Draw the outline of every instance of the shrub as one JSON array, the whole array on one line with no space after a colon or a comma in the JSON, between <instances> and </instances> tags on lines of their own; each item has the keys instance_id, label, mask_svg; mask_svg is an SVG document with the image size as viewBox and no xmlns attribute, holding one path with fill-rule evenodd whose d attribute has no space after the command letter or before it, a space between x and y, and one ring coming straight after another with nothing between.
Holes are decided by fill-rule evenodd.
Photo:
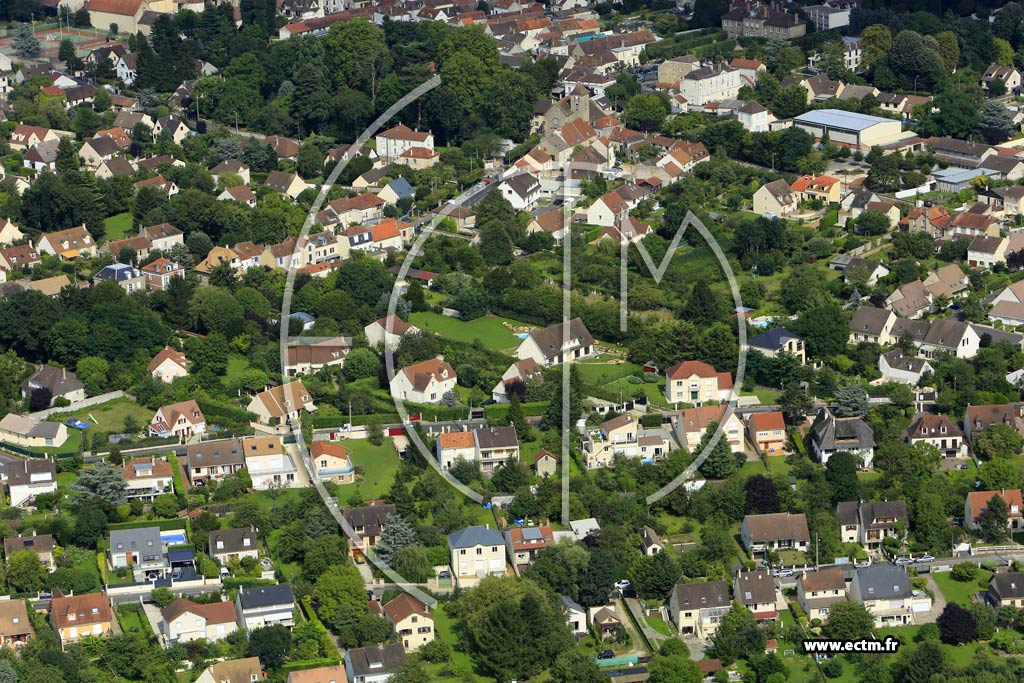
<instances>
[{"instance_id":1,"label":"shrub","mask_svg":"<svg viewBox=\"0 0 1024 683\"><path fill-rule=\"evenodd\" d=\"M952 579L962 582L967 582L976 579L979 573L979 568L971 562L961 562L954 566L951 572Z\"/></svg>"},{"instance_id":2,"label":"shrub","mask_svg":"<svg viewBox=\"0 0 1024 683\"><path fill-rule=\"evenodd\" d=\"M842 676L843 670L842 662L837 658L834 657L829 659L822 664L822 671L827 678L838 678Z\"/></svg>"}]
</instances>

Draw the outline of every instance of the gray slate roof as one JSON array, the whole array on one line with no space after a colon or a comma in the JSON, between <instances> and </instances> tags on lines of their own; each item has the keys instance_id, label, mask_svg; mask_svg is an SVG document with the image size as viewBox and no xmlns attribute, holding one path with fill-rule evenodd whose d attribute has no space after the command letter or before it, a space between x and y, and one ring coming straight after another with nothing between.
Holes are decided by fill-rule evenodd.
<instances>
[{"instance_id":1,"label":"gray slate roof","mask_svg":"<svg viewBox=\"0 0 1024 683\"><path fill-rule=\"evenodd\" d=\"M450 549L463 548L470 548L478 546L504 546L504 540L502 535L499 531L483 526L475 525L449 534L448 540Z\"/></svg>"}]
</instances>

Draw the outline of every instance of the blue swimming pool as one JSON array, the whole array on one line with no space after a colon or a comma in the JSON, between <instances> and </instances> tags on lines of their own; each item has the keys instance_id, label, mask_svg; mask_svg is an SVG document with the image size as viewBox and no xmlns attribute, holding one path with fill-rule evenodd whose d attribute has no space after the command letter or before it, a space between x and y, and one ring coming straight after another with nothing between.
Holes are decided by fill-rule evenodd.
<instances>
[{"instance_id":1,"label":"blue swimming pool","mask_svg":"<svg viewBox=\"0 0 1024 683\"><path fill-rule=\"evenodd\" d=\"M183 545L187 543L186 535L184 530L168 530L166 531L161 531L161 540L164 545Z\"/></svg>"}]
</instances>

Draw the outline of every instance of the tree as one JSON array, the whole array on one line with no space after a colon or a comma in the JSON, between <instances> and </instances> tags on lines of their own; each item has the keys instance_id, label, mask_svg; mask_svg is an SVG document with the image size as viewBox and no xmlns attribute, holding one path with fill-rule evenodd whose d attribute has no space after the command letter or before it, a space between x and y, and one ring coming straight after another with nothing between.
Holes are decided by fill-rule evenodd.
<instances>
[{"instance_id":1,"label":"tree","mask_svg":"<svg viewBox=\"0 0 1024 683\"><path fill-rule=\"evenodd\" d=\"M32 593L41 590L44 586L47 573L39 558L38 554L31 550L24 550L13 553L8 557L6 567L8 583L13 593Z\"/></svg>"},{"instance_id":2,"label":"tree","mask_svg":"<svg viewBox=\"0 0 1024 683\"><path fill-rule=\"evenodd\" d=\"M833 502L859 500L859 482L857 476L858 465L857 458L852 454L846 451L841 451L829 457L825 469L825 477L833 489Z\"/></svg>"},{"instance_id":3,"label":"tree","mask_svg":"<svg viewBox=\"0 0 1024 683\"><path fill-rule=\"evenodd\" d=\"M767 514L780 512L780 500L775 482L771 477L764 475L756 475L747 480L745 485L746 495L744 510L746 514Z\"/></svg>"},{"instance_id":4,"label":"tree","mask_svg":"<svg viewBox=\"0 0 1024 683\"><path fill-rule=\"evenodd\" d=\"M936 48L934 41L928 41L920 34L914 31L904 30L896 35L886 57L887 64L898 77L899 85L908 88L918 87L927 90L932 90L945 71L945 63Z\"/></svg>"},{"instance_id":5,"label":"tree","mask_svg":"<svg viewBox=\"0 0 1024 683\"><path fill-rule=\"evenodd\" d=\"M703 675L697 663L693 661L685 654L674 654L669 656L657 655L652 657L648 665L649 676L648 681L652 683L700 683L703 679Z\"/></svg>"},{"instance_id":6,"label":"tree","mask_svg":"<svg viewBox=\"0 0 1024 683\"><path fill-rule=\"evenodd\" d=\"M126 484L119 471L115 469L108 463L101 462L90 467L82 469L77 480L70 486L72 503L78 506L85 506L96 498L100 499L112 505L122 505L126 500Z\"/></svg>"},{"instance_id":7,"label":"tree","mask_svg":"<svg viewBox=\"0 0 1024 683\"><path fill-rule=\"evenodd\" d=\"M702 474L709 479L726 479L741 468L741 458L745 459L745 455L733 453L724 431L699 469ZM719 428L718 422L712 421L707 424L704 435L695 451L697 455L703 452Z\"/></svg>"},{"instance_id":8,"label":"tree","mask_svg":"<svg viewBox=\"0 0 1024 683\"><path fill-rule=\"evenodd\" d=\"M701 277L694 285L681 313L682 318L699 326L709 325L720 319L721 315L720 299L713 293L705 279Z\"/></svg>"},{"instance_id":9,"label":"tree","mask_svg":"<svg viewBox=\"0 0 1024 683\"><path fill-rule=\"evenodd\" d=\"M107 382L107 374L109 370L109 364L107 360L103 358L93 356L89 356L80 359L76 365L75 371L78 378L85 386L87 391L90 395L95 395L101 393Z\"/></svg>"},{"instance_id":10,"label":"tree","mask_svg":"<svg viewBox=\"0 0 1024 683\"><path fill-rule=\"evenodd\" d=\"M885 234L890 229L889 217L885 214L878 211L864 210L853 222L854 231L858 234L870 236L876 236Z\"/></svg>"},{"instance_id":11,"label":"tree","mask_svg":"<svg viewBox=\"0 0 1024 683\"><path fill-rule=\"evenodd\" d=\"M1000 102L989 100L982 107L980 115L980 130L990 144L999 144L1009 139L1016 129L1009 112Z\"/></svg>"},{"instance_id":12,"label":"tree","mask_svg":"<svg viewBox=\"0 0 1024 683\"><path fill-rule=\"evenodd\" d=\"M76 517L72 538L73 543L78 547L87 548L95 547L97 541L106 535L108 524L107 515L100 505L86 505L80 509Z\"/></svg>"},{"instance_id":13,"label":"tree","mask_svg":"<svg viewBox=\"0 0 1024 683\"><path fill-rule=\"evenodd\" d=\"M1000 495L995 494L986 502L985 507L978 517L979 534L985 541L996 542L1009 537L1009 508L1005 500Z\"/></svg>"},{"instance_id":14,"label":"tree","mask_svg":"<svg viewBox=\"0 0 1024 683\"><path fill-rule=\"evenodd\" d=\"M41 386L31 390L29 397L29 411L34 412L48 408L52 405L53 399L52 391L47 387Z\"/></svg>"},{"instance_id":15,"label":"tree","mask_svg":"<svg viewBox=\"0 0 1024 683\"><path fill-rule=\"evenodd\" d=\"M867 393L859 383L851 382L842 385L835 391L835 403L833 411L837 417L863 417L867 412Z\"/></svg>"},{"instance_id":16,"label":"tree","mask_svg":"<svg viewBox=\"0 0 1024 683\"><path fill-rule=\"evenodd\" d=\"M357 569L352 565L335 565L330 567L320 576L315 585L313 596L325 621L332 623L336 621L338 613L345 605L365 611L366 603L366 596L362 578Z\"/></svg>"},{"instance_id":17,"label":"tree","mask_svg":"<svg viewBox=\"0 0 1024 683\"><path fill-rule=\"evenodd\" d=\"M39 55L41 50L40 43L36 37L30 24L19 24L18 33L12 41L11 46L19 56L29 59L33 59Z\"/></svg>"},{"instance_id":18,"label":"tree","mask_svg":"<svg viewBox=\"0 0 1024 683\"><path fill-rule=\"evenodd\" d=\"M550 670L551 678L553 683L607 683L608 677L600 671L593 656L576 649L570 649L557 656Z\"/></svg>"},{"instance_id":19,"label":"tree","mask_svg":"<svg viewBox=\"0 0 1024 683\"><path fill-rule=\"evenodd\" d=\"M177 598L170 589L165 587L154 588L151 594L154 603L162 609L167 606Z\"/></svg>"},{"instance_id":20,"label":"tree","mask_svg":"<svg viewBox=\"0 0 1024 683\"><path fill-rule=\"evenodd\" d=\"M644 555L633 568L631 579L638 593L643 599L662 599L666 597L678 579L680 570L674 554L662 552L651 556Z\"/></svg>"},{"instance_id":21,"label":"tree","mask_svg":"<svg viewBox=\"0 0 1024 683\"><path fill-rule=\"evenodd\" d=\"M398 515L389 515L381 532L380 539L374 549L375 554L387 564L391 566L396 553L402 549L416 544L416 533L414 527Z\"/></svg>"},{"instance_id":22,"label":"tree","mask_svg":"<svg viewBox=\"0 0 1024 683\"><path fill-rule=\"evenodd\" d=\"M495 266L507 265L512 262L513 252L513 245L504 226L496 222L492 222L483 226L480 230L480 243L479 248L480 254L488 265Z\"/></svg>"},{"instance_id":23,"label":"tree","mask_svg":"<svg viewBox=\"0 0 1024 683\"><path fill-rule=\"evenodd\" d=\"M862 66L869 71L879 60L883 59L892 47L892 34L887 26L876 24L865 28L859 41L862 53Z\"/></svg>"},{"instance_id":24,"label":"tree","mask_svg":"<svg viewBox=\"0 0 1024 683\"><path fill-rule=\"evenodd\" d=\"M966 610L955 603L949 602L936 621L942 642L951 645L961 645L977 640L978 634L977 624L974 617Z\"/></svg>"},{"instance_id":25,"label":"tree","mask_svg":"<svg viewBox=\"0 0 1024 683\"><path fill-rule=\"evenodd\" d=\"M1024 437L1013 427L998 422L985 428L983 432L974 439L973 448L976 454L987 460L998 458L1011 458L1020 454L1024 446Z\"/></svg>"},{"instance_id":26,"label":"tree","mask_svg":"<svg viewBox=\"0 0 1024 683\"><path fill-rule=\"evenodd\" d=\"M723 664L727 665L754 652L764 652L765 636L757 626L754 616L746 607L734 601L730 609L723 618L721 623L712 641L715 656L721 660Z\"/></svg>"},{"instance_id":27,"label":"tree","mask_svg":"<svg viewBox=\"0 0 1024 683\"><path fill-rule=\"evenodd\" d=\"M803 337L807 355L816 358L824 358L845 353L847 336L847 316L839 305L833 302L828 302L821 305L812 307L794 323L791 329Z\"/></svg>"},{"instance_id":28,"label":"tree","mask_svg":"<svg viewBox=\"0 0 1024 683\"><path fill-rule=\"evenodd\" d=\"M787 384L779 398L780 408L785 420L788 425L797 425L803 422L809 412L813 407L813 401L800 384L794 381Z\"/></svg>"},{"instance_id":29,"label":"tree","mask_svg":"<svg viewBox=\"0 0 1024 683\"><path fill-rule=\"evenodd\" d=\"M874 617L862 604L843 601L830 606L828 617L822 628L822 633L826 638L840 640L855 640L869 638L872 633L874 625Z\"/></svg>"},{"instance_id":30,"label":"tree","mask_svg":"<svg viewBox=\"0 0 1024 683\"><path fill-rule=\"evenodd\" d=\"M638 94L633 96L626 105L623 115L624 121L629 127L643 131L653 131L658 129L669 112L669 108L664 98L656 93L651 94Z\"/></svg>"},{"instance_id":31,"label":"tree","mask_svg":"<svg viewBox=\"0 0 1024 683\"><path fill-rule=\"evenodd\" d=\"M573 640L556 599L543 591L529 579L493 576L484 579L461 599L459 612L466 629L468 647L481 669L498 680L530 678L551 666L557 656L571 647Z\"/></svg>"},{"instance_id":32,"label":"tree","mask_svg":"<svg viewBox=\"0 0 1024 683\"><path fill-rule=\"evenodd\" d=\"M247 651L248 656L258 657L263 665L270 669L276 669L284 663L291 651L292 645L291 634L286 626L280 625L273 625L255 629L249 634L249 641Z\"/></svg>"},{"instance_id":33,"label":"tree","mask_svg":"<svg viewBox=\"0 0 1024 683\"><path fill-rule=\"evenodd\" d=\"M881 192L892 192L898 190L900 186L900 172L899 161L896 155L888 155L881 158L871 165L866 181L867 185L873 190Z\"/></svg>"}]
</instances>

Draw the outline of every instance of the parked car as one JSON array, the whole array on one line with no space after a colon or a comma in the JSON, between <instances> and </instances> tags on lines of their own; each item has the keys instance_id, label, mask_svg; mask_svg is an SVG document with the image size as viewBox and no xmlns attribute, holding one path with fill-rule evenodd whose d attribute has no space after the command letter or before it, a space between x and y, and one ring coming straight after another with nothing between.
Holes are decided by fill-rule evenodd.
<instances>
[{"instance_id":1,"label":"parked car","mask_svg":"<svg viewBox=\"0 0 1024 683\"><path fill-rule=\"evenodd\" d=\"M907 557L899 557L894 559L894 564L898 566L905 566L914 564L914 559Z\"/></svg>"},{"instance_id":2,"label":"parked car","mask_svg":"<svg viewBox=\"0 0 1024 683\"><path fill-rule=\"evenodd\" d=\"M171 576L172 580L177 581L181 579L182 575L182 569L179 567L177 567L172 570Z\"/></svg>"},{"instance_id":3,"label":"parked car","mask_svg":"<svg viewBox=\"0 0 1024 683\"><path fill-rule=\"evenodd\" d=\"M927 563L935 561L935 557L929 554L925 554L916 558L915 563Z\"/></svg>"},{"instance_id":4,"label":"parked car","mask_svg":"<svg viewBox=\"0 0 1024 683\"><path fill-rule=\"evenodd\" d=\"M623 579L615 582L614 587L619 590L627 590L632 586L631 581L627 579Z\"/></svg>"},{"instance_id":5,"label":"parked car","mask_svg":"<svg viewBox=\"0 0 1024 683\"><path fill-rule=\"evenodd\" d=\"M781 578L790 577L794 575L794 571L791 569L783 568L781 569L777 569L772 572L772 576Z\"/></svg>"},{"instance_id":6,"label":"parked car","mask_svg":"<svg viewBox=\"0 0 1024 683\"><path fill-rule=\"evenodd\" d=\"M597 659L604 660L611 659L615 657L615 653L611 650L604 650L597 655Z\"/></svg>"},{"instance_id":7,"label":"parked car","mask_svg":"<svg viewBox=\"0 0 1024 683\"><path fill-rule=\"evenodd\" d=\"M872 566L872 560L869 558L865 560L857 560L853 563L855 568L866 568Z\"/></svg>"}]
</instances>

